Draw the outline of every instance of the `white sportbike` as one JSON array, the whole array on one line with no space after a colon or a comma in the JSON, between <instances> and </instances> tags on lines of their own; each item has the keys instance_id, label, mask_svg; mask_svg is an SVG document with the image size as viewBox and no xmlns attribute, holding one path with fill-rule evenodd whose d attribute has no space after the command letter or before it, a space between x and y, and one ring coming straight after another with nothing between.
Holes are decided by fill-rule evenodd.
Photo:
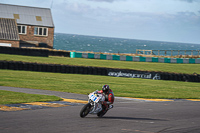
<instances>
[{"instance_id":1,"label":"white sportbike","mask_svg":"<svg viewBox=\"0 0 200 133\"><path fill-rule=\"evenodd\" d=\"M105 96L102 94L97 92L99 91L97 90L93 92L88 95L88 103L85 105L84 106L81 110L80 113L80 117L84 118L86 116L89 114L97 114L98 117L103 117L101 116L105 115L108 110L104 110L102 106L102 102L105 101ZM113 107L113 105L110 105L108 109L114 108Z\"/></svg>"}]
</instances>

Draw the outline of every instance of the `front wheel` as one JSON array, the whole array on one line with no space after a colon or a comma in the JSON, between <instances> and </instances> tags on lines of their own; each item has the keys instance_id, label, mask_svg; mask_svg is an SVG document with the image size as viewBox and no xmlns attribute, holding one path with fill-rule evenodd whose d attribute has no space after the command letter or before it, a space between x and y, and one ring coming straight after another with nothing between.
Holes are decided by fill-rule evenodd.
<instances>
[{"instance_id":1,"label":"front wheel","mask_svg":"<svg viewBox=\"0 0 200 133\"><path fill-rule=\"evenodd\" d=\"M91 107L91 104L89 103L85 105L84 106L81 110L80 113L80 117L85 118L83 117L87 116L90 111Z\"/></svg>"}]
</instances>

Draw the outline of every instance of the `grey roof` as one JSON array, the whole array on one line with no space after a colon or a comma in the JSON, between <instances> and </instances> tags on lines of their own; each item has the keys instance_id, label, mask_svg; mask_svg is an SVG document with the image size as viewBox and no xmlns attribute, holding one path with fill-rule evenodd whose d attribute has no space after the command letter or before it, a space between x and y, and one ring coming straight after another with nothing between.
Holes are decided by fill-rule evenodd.
<instances>
[{"instance_id":1,"label":"grey roof","mask_svg":"<svg viewBox=\"0 0 200 133\"><path fill-rule=\"evenodd\" d=\"M15 20L15 19L0 18L0 39L9 40L20 40L19 37L17 26L17 24Z\"/></svg>"},{"instance_id":2,"label":"grey roof","mask_svg":"<svg viewBox=\"0 0 200 133\"><path fill-rule=\"evenodd\" d=\"M17 24L32 25L39 26L54 27L54 25L52 17L51 10L48 8L29 7L27 6L11 5L5 4L0 4L0 18L14 18L14 14L19 14L19 19L17 19ZM36 20L36 16L42 17L40 21Z\"/></svg>"}]
</instances>

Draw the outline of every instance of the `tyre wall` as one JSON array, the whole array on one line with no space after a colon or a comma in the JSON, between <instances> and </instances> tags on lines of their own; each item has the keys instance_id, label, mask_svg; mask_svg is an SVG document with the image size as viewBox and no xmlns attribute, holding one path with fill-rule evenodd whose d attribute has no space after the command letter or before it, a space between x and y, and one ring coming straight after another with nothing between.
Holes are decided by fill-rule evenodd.
<instances>
[{"instance_id":1,"label":"tyre wall","mask_svg":"<svg viewBox=\"0 0 200 133\"><path fill-rule=\"evenodd\" d=\"M186 74L178 74L170 73L158 72L140 71L136 70L120 69L107 68L95 67L90 67L74 66L66 65L52 64L48 64L30 63L26 62L8 61L0 61L0 69L20 70L31 71L44 72L63 73L79 74L98 75L109 76L118 77L137 78L149 79L158 80L172 80L177 81L196 82L200 82L200 75L198 74L192 74L194 75Z\"/></svg>"},{"instance_id":2,"label":"tyre wall","mask_svg":"<svg viewBox=\"0 0 200 133\"><path fill-rule=\"evenodd\" d=\"M112 55L100 54L86 53L70 52L70 57L73 58L86 58L95 59L112 60L127 61L144 62L152 62L169 63L176 63L193 64L200 64L200 58L192 59L194 58L166 58L150 57L133 56L126 56Z\"/></svg>"},{"instance_id":3,"label":"tyre wall","mask_svg":"<svg viewBox=\"0 0 200 133\"><path fill-rule=\"evenodd\" d=\"M64 51L54 50L38 49L34 49L22 48L10 47L6 47L0 46L0 53L9 54L21 55L32 56L39 56L44 57L53 56L57 56L70 57L70 52Z\"/></svg>"},{"instance_id":4,"label":"tyre wall","mask_svg":"<svg viewBox=\"0 0 200 133\"><path fill-rule=\"evenodd\" d=\"M4 47L0 46L0 53L9 54L23 55L30 56L35 56L48 57L49 55L49 50L39 49L31 49L23 48L9 47Z\"/></svg>"},{"instance_id":5,"label":"tyre wall","mask_svg":"<svg viewBox=\"0 0 200 133\"><path fill-rule=\"evenodd\" d=\"M59 56L66 57L70 57L70 52L64 51L50 50L49 51L49 56Z\"/></svg>"}]
</instances>

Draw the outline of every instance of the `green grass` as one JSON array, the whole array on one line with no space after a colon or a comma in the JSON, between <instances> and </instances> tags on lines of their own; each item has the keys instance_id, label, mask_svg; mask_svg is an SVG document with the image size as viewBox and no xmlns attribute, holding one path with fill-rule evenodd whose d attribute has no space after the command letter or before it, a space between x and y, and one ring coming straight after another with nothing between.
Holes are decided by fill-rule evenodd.
<instances>
[{"instance_id":1,"label":"green grass","mask_svg":"<svg viewBox=\"0 0 200 133\"><path fill-rule=\"evenodd\" d=\"M104 67L113 68L130 69L139 70L152 71L156 71L169 72L178 73L193 74L194 72L199 73L200 73L200 64L182 64L162 63L145 62L141 62L121 61L108 60L92 59L75 58L63 57L56 57L52 56L48 57L40 57L26 56L14 55L4 54L0 54L0 60L15 61L34 62L40 63L55 64L65 64L70 65L85 66Z\"/></svg>"},{"instance_id":2,"label":"green grass","mask_svg":"<svg viewBox=\"0 0 200 133\"><path fill-rule=\"evenodd\" d=\"M0 104L8 104L23 103L35 102L46 101L56 101L61 100L61 98L54 96L41 95L33 94L27 94L23 93L15 92L0 90Z\"/></svg>"},{"instance_id":3,"label":"green grass","mask_svg":"<svg viewBox=\"0 0 200 133\"><path fill-rule=\"evenodd\" d=\"M76 93L83 94L87 94L98 89L100 90L104 84L108 84L114 92L115 96L127 97L150 98L170 98L174 99L181 98L181 99L190 98L200 99L200 90L199 83L185 82L169 81L159 80L139 79L133 78L129 78L102 76L87 75L73 74L68 74L37 72L22 71L6 70L0 70L0 86L7 86L27 88L47 90Z\"/></svg>"},{"instance_id":4,"label":"green grass","mask_svg":"<svg viewBox=\"0 0 200 133\"><path fill-rule=\"evenodd\" d=\"M145 79L127 78L123 78L103 76L85 75L71 74L49 73L22 71L4 70L0 70L0 86L6 86L27 88L48 90L52 90L56 91L76 93L83 94L87 94L97 89L101 90L101 86L108 83L114 92L115 96L145 98L170 98L174 99L179 98L183 99L188 98L195 98L200 99L200 90L199 83L185 82L170 81L154 80ZM48 57L40 57L24 56L16 55L0 54L0 60L15 61L33 62L51 64L62 64L82 66L106 67L110 68L133 69L138 70L157 71L192 74L193 72L200 73L200 64L179 64L143 62L114 61L110 60L85 59L81 58L77 58L55 57L52 56ZM26 94L13 92L0 91L0 104L20 103L24 102L43 101L53 101L60 99L57 97L53 97L37 95Z\"/></svg>"}]
</instances>

